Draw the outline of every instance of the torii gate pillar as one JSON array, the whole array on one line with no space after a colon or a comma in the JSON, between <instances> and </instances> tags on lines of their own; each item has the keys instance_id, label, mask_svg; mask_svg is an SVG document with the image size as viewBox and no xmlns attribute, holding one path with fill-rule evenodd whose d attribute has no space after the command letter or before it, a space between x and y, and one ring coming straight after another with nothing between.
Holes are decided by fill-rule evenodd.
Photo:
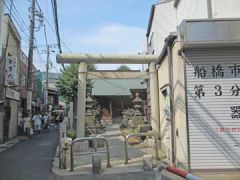
<instances>
[{"instance_id":1,"label":"torii gate pillar","mask_svg":"<svg viewBox=\"0 0 240 180\"><path fill-rule=\"evenodd\" d=\"M159 102L158 85L158 80L155 62L151 62L150 65L150 69L149 67L150 73L150 89L151 107L151 115L150 119L152 127L152 128L157 134L160 138L160 128L159 111Z\"/></svg>"},{"instance_id":2,"label":"torii gate pillar","mask_svg":"<svg viewBox=\"0 0 240 180\"><path fill-rule=\"evenodd\" d=\"M80 62L79 66L78 77L78 94L77 101L77 123L76 121L77 138L84 137L85 137L85 111L86 93L86 86L87 68L87 63L85 62Z\"/></svg>"}]
</instances>

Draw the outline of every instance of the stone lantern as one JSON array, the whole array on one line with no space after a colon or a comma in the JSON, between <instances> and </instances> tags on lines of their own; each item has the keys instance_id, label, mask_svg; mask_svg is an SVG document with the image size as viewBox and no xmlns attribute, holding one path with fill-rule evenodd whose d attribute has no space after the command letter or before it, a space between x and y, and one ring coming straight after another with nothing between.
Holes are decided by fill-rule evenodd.
<instances>
[{"instance_id":1,"label":"stone lantern","mask_svg":"<svg viewBox=\"0 0 240 180\"><path fill-rule=\"evenodd\" d=\"M131 128L136 128L140 125L143 125L144 123L144 117L141 112L143 107L142 106L143 100L139 97L139 93L136 93L136 97L135 98L132 102L133 102L135 111L133 116L129 123Z\"/></svg>"},{"instance_id":2,"label":"stone lantern","mask_svg":"<svg viewBox=\"0 0 240 180\"><path fill-rule=\"evenodd\" d=\"M96 134L96 125L95 114L93 113L93 109L94 101L91 97L90 93L87 94L86 102L85 119L85 130L86 136L92 135Z\"/></svg>"},{"instance_id":3,"label":"stone lantern","mask_svg":"<svg viewBox=\"0 0 240 180\"><path fill-rule=\"evenodd\" d=\"M136 93L136 96L134 100L132 101L134 105L135 113L134 111L134 116L142 116L142 112L141 114L143 100L139 97L139 93Z\"/></svg>"},{"instance_id":4,"label":"stone lantern","mask_svg":"<svg viewBox=\"0 0 240 180\"><path fill-rule=\"evenodd\" d=\"M86 102L86 110L85 114L86 116L90 116L95 115L93 113L93 109L94 101L91 97L89 92L87 95Z\"/></svg>"}]
</instances>

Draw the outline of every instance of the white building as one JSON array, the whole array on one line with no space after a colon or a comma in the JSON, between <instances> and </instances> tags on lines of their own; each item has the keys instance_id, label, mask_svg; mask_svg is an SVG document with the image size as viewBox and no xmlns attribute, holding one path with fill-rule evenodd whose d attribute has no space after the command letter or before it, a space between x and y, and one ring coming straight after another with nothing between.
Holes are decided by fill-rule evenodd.
<instances>
[{"instance_id":1,"label":"white building","mask_svg":"<svg viewBox=\"0 0 240 180\"><path fill-rule=\"evenodd\" d=\"M178 27L184 20L189 19L203 19L214 18L212 19L219 18L240 18L240 13L239 9L240 5L240 0L160 0L160 2L152 6L148 27L147 34L146 33L147 39L147 50L149 54L155 54L160 55L164 44L164 39L172 32L176 32Z\"/></svg>"},{"instance_id":2,"label":"white building","mask_svg":"<svg viewBox=\"0 0 240 180\"><path fill-rule=\"evenodd\" d=\"M237 7L240 7L239 0L176 0L161 2L153 6L151 13L147 34L148 44L148 54L154 54L159 55L159 61L157 62L158 72L158 82L157 86L159 98L159 132L162 146L170 162L178 167L189 170L205 179L239 180L240 176L239 170L240 166L240 117L239 113L240 105L240 58L240 30L240 13ZM216 74L216 66L219 70L220 74ZM173 22L168 22L170 18Z\"/></svg>"},{"instance_id":3,"label":"white building","mask_svg":"<svg viewBox=\"0 0 240 180\"><path fill-rule=\"evenodd\" d=\"M185 19L196 19L217 18L238 18L240 17L240 13L239 9L240 5L240 1L238 0L175 0L174 2L174 6L176 9L177 15L176 13L177 21L178 26Z\"/></svg>"}]
</instances>

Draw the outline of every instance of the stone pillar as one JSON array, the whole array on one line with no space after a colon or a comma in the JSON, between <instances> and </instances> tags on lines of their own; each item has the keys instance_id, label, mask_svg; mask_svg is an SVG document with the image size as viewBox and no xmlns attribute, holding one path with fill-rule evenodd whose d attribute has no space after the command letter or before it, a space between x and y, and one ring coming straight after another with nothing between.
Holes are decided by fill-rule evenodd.
<instances>
[{"instance_id":1,"label":"stone pillar","mask_svg":"<svg viewBox=\"0 0 240 180\"><path fill-rule=\"evenodd\" d=\"M67 127L65 123L60 123L59 134L59 138L62 139L60 138L65 138L66 137Z\"/></svg>"},{"instance_id":2,"label":"stone pillar","mask_svg":"<svg viewBox=\"0 0 240 180\"><path fill-rule=\"evenodd\" d=\"M92 157L92 172L95 173L100 173L101 171L101 154L93 154Z\"/></svg>"},{"instance_id":3,"label":"stone pillar","mask_svg":"<svg viewBox=\"0 0 240 180\"><path fill-rule=\"evenodd\" d=\"M72 139L70 138L62 138L60 139L59 150L59 154L60 152L59 157L60 157L59 160L60 162L59 163L60 169L70 169L71 163L71 147Z\"/></svg>"},{"instance_id":4,"label":"stone pillar","mask_svg":"<svg viewBox=\"0 0 240 180\"><path fill-rule=\"evenodd\" d=\"M153 155L151 154L147 154L143 155L143 169L146 170L152 170L153 166Z\"/></svg>"},{"instance_id":5,"label":"stone pillar","mask_svg":"<svg viewBox=\"0 0 240 180\"><path fill-rule=\"evenodd\" d=\"M150 89L151 107L151 123L153 131L157 133L158 136L160 136L160 130L159 123L160 125L159 112L159 102L158 85L158 77L156 69L155 62L151 62L153 63L150 63Z\"/></svg>"},{"instance_id":6,"label":"stone pillar","mask_svg":"<svg viewBox=\"0 0 240 180\"><path fill-rule=\"evenodd\" d=\"M70 102L69 113L69 118L70 122L69 123L70 129L73 129L73 117L74 119L73 110L73 102Z\"/></svg>"},{"instance_id":7,"label":"stone pillar","mask_svg":"<svg viewBox=\"0 0 240 180\"><path fill-rule=\"evenodd\" d=\"M81 62L79 65L78 80L78 91L77 108L77 121L76 125L77 133L77 138L84 137L85 135L85 112L86 94L86 83L87 65L85 62Z\"/></svg>"}]
</instances>

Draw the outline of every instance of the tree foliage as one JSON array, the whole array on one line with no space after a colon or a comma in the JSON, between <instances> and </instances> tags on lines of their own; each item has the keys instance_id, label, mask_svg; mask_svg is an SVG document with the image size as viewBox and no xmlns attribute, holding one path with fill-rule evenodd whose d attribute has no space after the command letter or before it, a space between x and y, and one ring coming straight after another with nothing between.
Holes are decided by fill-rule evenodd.
<instances>
[{"instance_id":1,"label":"tree foliage","mask_svg":"<svg viewBox=\"0 0 240 180\"><path fill-rule=\"evenodd\" d=\"M65 68L65 69L59 77L57 82L57 86L59 90L61 95L68 101L72 101L73 97L77 95L78 85L78 74L79 64L71 64L71 65ZM87 80L87 90L92 88L93 87L93 83L91 80ZM96 69L94 65L88 65L87 68L88 71L94 70Z\"/></svg>"},{"instance_id":2,"label":"tree foliage","mask_svg":"<svg viewBox=\"0 0 240 180\"><path fill-rule=\"evenodd\" d=\"M122 71L128 71L132 69L126 65L122 65L120 66L115 70Z\"/></svg>"}]
</instances>

